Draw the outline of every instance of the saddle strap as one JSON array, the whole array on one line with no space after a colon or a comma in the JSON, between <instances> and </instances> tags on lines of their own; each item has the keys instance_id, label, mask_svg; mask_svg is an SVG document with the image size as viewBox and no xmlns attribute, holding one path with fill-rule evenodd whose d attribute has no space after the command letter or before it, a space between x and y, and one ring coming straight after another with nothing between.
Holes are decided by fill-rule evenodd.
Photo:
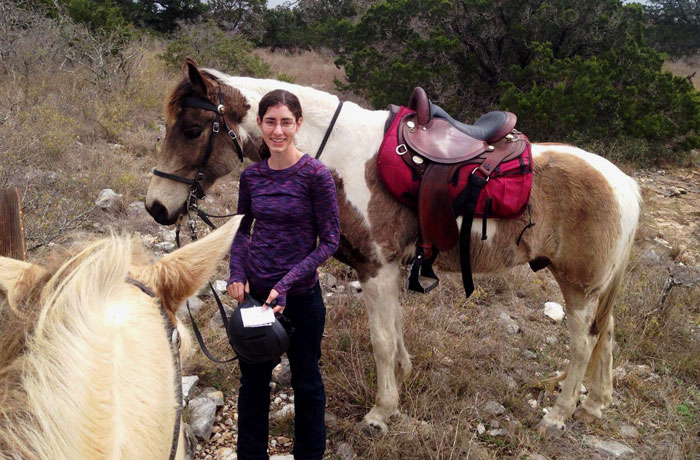
<instances>
[{"instance_id":1,"label":"saddle strap","mask_svg":"<svg viewBox=\"0 0 700 460\"><path fill-rule=\"evenodd\" d=\"M460 261L463 285L467 299L474 290L470 257L471 227L479 195L488 181L488 177L484 179L477 174L470 174L468 184L457 200L464 204L463 220L459 235Z\"/></svg>"},{"instance_id":2,"label":"saddle strap","mask_svg":"<svg viewBox=\"0 0 700 460\"><path fill-rule=\"evenodd\" d=\"M434 244L438 250L443 251L449 250L457 244L459 234L452 202L447 185L454 174L459 165L451 164L430 163L426 169L421 182L419 192L419 202L418 207L420 232L423 246L429 248Z\"/></svg>"}]
</instances>

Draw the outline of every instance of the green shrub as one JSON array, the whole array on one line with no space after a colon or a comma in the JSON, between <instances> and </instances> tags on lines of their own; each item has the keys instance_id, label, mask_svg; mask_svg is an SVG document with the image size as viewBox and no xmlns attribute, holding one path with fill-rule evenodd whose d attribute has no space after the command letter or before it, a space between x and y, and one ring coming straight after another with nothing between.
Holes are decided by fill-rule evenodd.
<instances>
[{"instance_id":1,"label":"green shrub","mask_svg":"<svg viewBox=\"0 0 700 460\"><path fill-rule=\"evenodd\" d=\"M198 64L232 74L260 77L267 77L270 73L269 66L257 56L252 54L253 44L242 37L234 35L229 35L219 29L211 22L192 25L183 25L176 34L173 40L169 42L165 51L161 57L170 67L181 68L186 57L194 59Z\"/></svg>"},{"instance_id":2,"label":"green shrub","mask_svg":"<svg viewBox=\"0 0 700 460\"><path fill-rule=\"evenodd\" d=\"M655 147L646 151L650 158L635 158L642 162L661 159L656 157L675 151L687 151L700 145L700 96L686 80L661 71L662 57L651 49L629 47L586 58L578 56L557 60L553 58L551 43L535 45L537 56L526 67L512 70L513 80L502 84L501 107L520 115L520 128L533 139L553 141L582 139L599 140L631 138L637 140L635 151L629 154L639 154L640 143L646 142Z\"/></svg>"}]
</instances>

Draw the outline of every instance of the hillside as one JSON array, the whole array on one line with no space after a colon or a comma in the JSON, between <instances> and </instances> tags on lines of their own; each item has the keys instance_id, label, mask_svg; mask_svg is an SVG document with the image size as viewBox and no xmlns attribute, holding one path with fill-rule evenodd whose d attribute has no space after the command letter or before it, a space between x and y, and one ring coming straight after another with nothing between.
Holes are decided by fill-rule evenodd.
<instances>
[{"instance_id":1,"label":"hillside","mask_svg":"<svg viewBox=\"0 0 700 460\"><path fill-rule=\"evenodd\" d=\"M543 302L563 302L551 275L523 267L503 274L477 278L477 292L465 302L457 275L442 274L440 289L426 296L402 293L407 344L415 369L402 391L401 416L391 426L387 437L368 439L356 426L372 404L376 386L366 313L349 285L355 274L334 260L323 266L328 312L322 362L330 413L328 458L340 458L339 445L364 459L510 458L605 459L611 455L593 446L592 439L624 444L635 452L628 457L660 460L700 458L700 287L693 277L700 269L700 159L697 153L687 152L687 166L638 170L627 164L624 169L639 180L646 203L623 293L616 307L615 386L614 403L599 421L588 424L573 420L559 439L539 438L534 427L556 396L556 389L546 391L532 383L564 368L569 353L566 323L556 325L543 314ZM103 67L64 64L61 33L51 22L39 22L17 39L11 53L5 55L0 83L0 187L16 186L21 188L30 261L54 244L65 244L73 238L92 238L114 230L138 233L150 248L163 253L162 240L173 232L155 224L141 205L164 132L161 103L179 77L158 58L164 44L147 38L132 43L126 63L106 63ZM229 408L221 414L224 435L202 446L197 458L215 457L217 449L232 446L235 434L224 421L234 417L238 371L236 365L212 365L200 353L186 366L185 373L200 375L201 385L222 389ZM291 55L258 51L277 73L287 74L298 83L333 91L332 79L343 75L325 56L314 53ZM212 213L235 210L237 171L216 185L204 203ZM205 306L196 315L217 355L229 353L222 330L209 322L216 309L208 293L200 294ZM292 438L290 417L274 421L271 429L275 452L290 451L281 438ZM120 195L116 206L104 211L94 204L100 190L110 188ZM222 261L217 279L227 279L227 263ZM487 413L493 401L504 409ZM291 393L289 388L278 388L274 396Z\"/></svg>"}]
</instances>

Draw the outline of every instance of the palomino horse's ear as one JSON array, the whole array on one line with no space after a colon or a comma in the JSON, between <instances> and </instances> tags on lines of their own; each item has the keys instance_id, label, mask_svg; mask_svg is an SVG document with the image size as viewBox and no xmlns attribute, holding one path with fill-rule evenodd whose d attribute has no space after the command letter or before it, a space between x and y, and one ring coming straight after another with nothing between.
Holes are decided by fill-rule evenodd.
<instances>
[{"instance_id":1,"label":"palomino horse's ear","mask_svg":"<svg viewBox=\"0 0 700 460\"><path fill-rule=\"evenodd\" d=\"M184 78L187 78L191 83L195 89L205 95L207 94L207 86L205 80L194 61L190 58L186 58L185 63L183 69Z\"/></svg>"},{"instance_id":2,"label":"palomino horse's ear","mask_svg":"<svg viewBox=\"0 0 700 460\"><path fill-rule=\"evenodd\" d=\"M39 266L22 261L10 258L0 257L0 298L5 297L11 306L16 305L24 296L28 287L32 285L32 281L40 279L46 274L46 270Z\"/></svg>"},{"instance_id":3,"label":"palomino horse's ear","mask_svg":"<svg viewBox=\"0 0 700 460\"><path fill-rule=\"evenodd\" d=\"M154 289L162 300L165 308L174 313L181 304L189 297L193 295L213 276L219 264L229 252L232 241L237 230L242 216L235 216L224 225L205 237L163 257L157 262L140 273L139 277L145 284Z\"/></svg>"}]
</instances>

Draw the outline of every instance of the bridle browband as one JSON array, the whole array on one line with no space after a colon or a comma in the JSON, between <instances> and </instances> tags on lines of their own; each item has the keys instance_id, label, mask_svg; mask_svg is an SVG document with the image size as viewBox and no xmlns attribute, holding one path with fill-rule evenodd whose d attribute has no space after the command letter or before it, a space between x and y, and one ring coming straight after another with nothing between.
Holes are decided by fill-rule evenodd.
<instances>
[{"instance_id":1,"label":"bridle browband","mask_svg":"<svg viewBox=\"0 0 700 460\"><path fill-rule=\"evenodd\" d=\"M168 460L174 460L178 446L183 406L182 380L180 358L179 350L180 346L180 336L176 326L173 324L163 306L161 299L154 294L149 288L139 281L129 277L124 281L140 289L143 293L155 299L160 308L160 311L164 321L166 330L166 335L168 339L175 367L175 375L176 401L177 403L175 421L171 446L171 452Z\"/></svg>"},{"instance_id":2,"label":"bridle browband","mask_svg":"<svg viewBox=\"0 0 700 460\"><path fill-rule=\"evenodd\" d=\"M227 124L224 116L225 112L225 107L222 100L221 87L217 87L218 95L218 106L213 105L210 101L195 97L188 97L183 100L182 107L196 108L214 112L215 118L212 125L212 129L202 162L200 164L194 179L167 173L156 169L152 170L154 175L190 185L190 195L194 194L197 199L203 198L205 194L202 184L204 177L204 170L207 165L212 152L216 134L220 131L221 123L233 141L236 152L241 162L243 162L243 151L238 141L238 137L234 131Z\"/></svg>"}]
</instances>

